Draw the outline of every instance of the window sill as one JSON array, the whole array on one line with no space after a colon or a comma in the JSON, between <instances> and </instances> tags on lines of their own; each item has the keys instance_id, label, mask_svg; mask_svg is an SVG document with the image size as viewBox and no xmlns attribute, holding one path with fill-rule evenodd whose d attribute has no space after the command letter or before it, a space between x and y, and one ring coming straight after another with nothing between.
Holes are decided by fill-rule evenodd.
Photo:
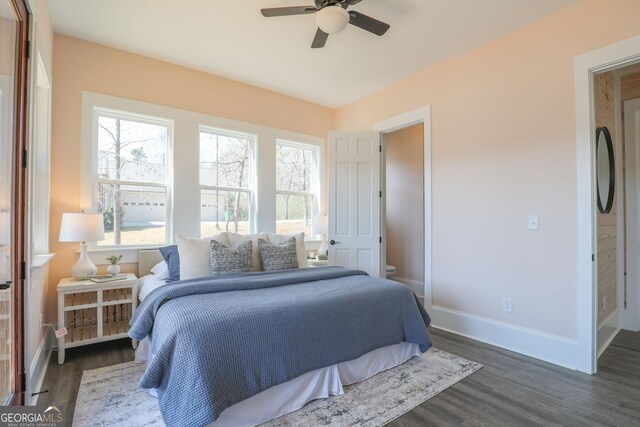
<instances>
[{"instance_id":1,"label":"window sill","mask_svg":"<svg viewBox=\"0 0 640 427\"><path fill-rule=\"evenodd\" d=\"M46 253L48 254L43 254L35 255L32 260L31 268L41 268L45 266L55 255L55 253Z\"/></svg>"},{"instance_id":2,"label":"window sill","mask_svg":"<svg viewBox=\"0 0 640 427\"><path fill-rule=\"evenodd\" d=\"M152 250L166 245L158 245L156 246L133 246L119 247L115 246L109 247L96 247L88 249L88 255L92 262L98 266L106 265L110 264L105 258L110 255L122 255L123 257L121 263L138 263L138 252L142 250ZM305 239L305 247L307 252L316 251L320 248L322 241L321 239L310 238L312 239ZM79 249L75 252L79 254Z\"/></svg>"},{"instance_id":3,"label":"window sill","mask_svg":"<svg viewBox=\"0 0 640 427\"><path fill-rule=\"evenodd\" d=\"M152 250L166 245L158 245L156 246L133 246L119 247L115 246L102 248L98 247L88 249L88 256L93 263L98 266L111 264L105 258L111 255L123 255L121 263L138 263L138 253L142 250ZM79 255L79 249L77 252Z\"/></svg>"}]
</instances>

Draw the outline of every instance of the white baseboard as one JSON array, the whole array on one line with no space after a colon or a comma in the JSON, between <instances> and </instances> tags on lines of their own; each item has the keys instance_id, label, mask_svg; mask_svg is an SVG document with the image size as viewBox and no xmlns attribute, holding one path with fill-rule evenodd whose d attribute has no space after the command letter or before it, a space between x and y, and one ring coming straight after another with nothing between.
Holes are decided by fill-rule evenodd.
<instances>
[{"instance_id":1,"label":"white baseboard","mask_svg":"<svg viewBox=\"0 0 640 427\"><path fill-rule=\"evenodd\" d=\"M36 405L38 400L39 395L31 397L31 393L35 393L39 392L42 386L51 354L52 354L52 348L48 338L50 334L46 333L43 336L37 349L30 367L29 383L26 388L27 392L26 401L26 405Z\"/></svg>"},{"instance_id":2,"label":"white baseboard","mask_svg":"<svg viewBox=\"0 0 640 427\"><path fill-rule=\"evenodd\" d=\"M598 359L611 343L620 330L620 325L619 316L620 312L618 308L598 326L597 337L597 356Z\"/></svg>"},{"instance_id":3,"label":"white baseboard","mask_svg":"<svg viewBox=\"0 0 640 427\"><path fill-rule=\"evenodd\" d=\"M437 306L433 306L428 312L431 317L433 327L444 330L528 356L571 369L577 369L578 363L578 344L575 340L547 333L465 313Z\"/></svg>"},{"instance_id":4,"label":"white baseboard","mask_svg":"<svg viewBox=\"0 0 640 427\"><path fill-rule=\"evenodd\" d=\"M423 298L424 298L424 282L404 278L400 277L394 277L389 280L392 280L400 282L408 286L415 292L418 297Z\"/></svg>"}]
</instances>

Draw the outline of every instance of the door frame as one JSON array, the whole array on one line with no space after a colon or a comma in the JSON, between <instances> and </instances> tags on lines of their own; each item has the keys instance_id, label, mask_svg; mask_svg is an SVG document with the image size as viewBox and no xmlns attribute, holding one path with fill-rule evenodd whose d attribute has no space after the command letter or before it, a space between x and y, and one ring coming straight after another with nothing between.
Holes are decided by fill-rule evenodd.
<instances>
[{"instance_id":1,"label":"door frame","mask_svg":"<svg viewBox=\"0 0 640 427\"><path fill-rule=\"evenodd\" d=\"M575 106L576 110L577 202L577 266L578 304L576 369L591 374L597 372L597 281L595 256L597 252L597 225L595 207L596 188L594 168L595 150L595 112L593 94L594 73L609 71L640 61L640 36L636 36L574 57Z\"/></svg>"},{"instance_id":2,"label":"door frame","mask_svg":"<svg viewBox=\"0 0 640 427\"><path fill-rule=\"evenodd\" d=\"M429 310L432 306L432 189L431 166L431 106L427 105L418 109L383 120L373 124L374 130L383 134L402 129L416 124L423 123L423 158L424 213L424 306ZM385 236L382 254L386 254L386 222L384 202L385 198L383 198L381 217L381 235ZM385 169L385 165L381 163L381 177L386 177ZM381 262L381 268L384 269L385 265L384 258ZM385 156L381 156L381 161L384 161Z\"/></svg>"}]
</instances>

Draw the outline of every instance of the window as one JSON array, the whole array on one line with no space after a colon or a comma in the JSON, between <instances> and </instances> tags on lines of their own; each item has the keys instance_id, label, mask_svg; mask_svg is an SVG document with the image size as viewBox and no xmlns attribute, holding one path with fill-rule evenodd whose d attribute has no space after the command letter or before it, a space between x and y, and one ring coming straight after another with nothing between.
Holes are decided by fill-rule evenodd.
<instances>
[{"instance_id":1,"label":"window","mask_svg":"<svg viewBox=\"0 0 640 427\"><path fill-rule=\"evenodd\" d=\"M97 179L96 193L94 198L98 212L103 213L106 239L97 245L161 245L167 242L167 222L169 214L166 203L169 199L169 167L168 163L170 122L118 112L95 109L94 133L97 137L96 175Z\"/></svg>"},{"instance_id":2,"label":"window","mask_svg":"<svg viewBox=\"0 0 640 427\"><path fill-rule=\"evenodd\" d=\"M231 231L237 233L250 233L250 228L252 197L251 180L252 170L251 153L254 137L243 134L234 133L213 129L200 129L200 230L201 236L212 236L224 231Z\"/></svg>"},{"instance_id":3,"label":"window","mask_svg":"<svg viewBox=\"0 0 640 427\"><path fill-rule=\"evenodd\" d=\"M313 217L317 211L316 207L318 202L317 192L318 174L318 149L314 146L278 141L276 147L276 231L280 234L286 234L304 232L306 237L312 237L311 226Z\"/></svg>"},{"instance_id":4,"label":"window","mask_svg":"<svg viewBox=\"0 0 640 427\"><path fill-rule=\"evenodd\" d=\"M313 216L320 212L323 140L317 137L131 100L84 91L82 95L82 142L80 169L80 197L78 209L104 213L107 239L94 245L90 255L95 263L103 262L105 249L118 248L117 254L124 254L123 262L136 262L139 247L156 247L172 243L175 235L191 237L215 235L220 232L254 233L258 231L303 232L310 236L310 226ZM274 163L277 153L279 166Z\"/></svg>"}]
</instances>

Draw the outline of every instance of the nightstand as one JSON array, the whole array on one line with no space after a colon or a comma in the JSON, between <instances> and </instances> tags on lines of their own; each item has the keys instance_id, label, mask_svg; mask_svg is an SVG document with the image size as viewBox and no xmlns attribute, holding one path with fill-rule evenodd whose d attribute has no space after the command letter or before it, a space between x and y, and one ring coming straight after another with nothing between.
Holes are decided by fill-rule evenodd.
<instances>
[{"instance_id":1,"label":"nightstand","mask_svg":"<svg viewBox=\"0 0 640 427\"><path fill-rule=\"evenodd\" d=\"M128 337L129 321L137 306L138 280L135 274L129 273L122 279L99 283L88 280L77 280L70 278L62 279L57 286L58 298L58 328L67 327L68 334L58 338L58 364L63 364L65 357L65 349L100 342L124 338ZM132 340L133 349L137 347L137 341Z\"/></svg>"}]
</instances>

